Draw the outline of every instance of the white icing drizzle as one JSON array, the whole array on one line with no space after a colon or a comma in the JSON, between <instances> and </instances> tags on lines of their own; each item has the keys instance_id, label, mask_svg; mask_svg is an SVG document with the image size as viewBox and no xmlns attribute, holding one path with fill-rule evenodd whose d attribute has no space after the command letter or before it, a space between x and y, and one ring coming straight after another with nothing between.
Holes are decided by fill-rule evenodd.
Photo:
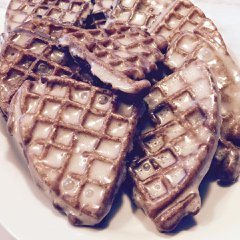
<instances>
[{"instance_id":1,"label":"white icing drizzle","mask_svg":"<svg viewBox=\"0 0 240 240\"><path fill-rule=\"evenodd\" d=\"M89 135L84 134L80 134L78 137L78 139L75 149L74 147L74 152L77 153L83 152L86 151L92 152L95 147L97 140L97 138Z\"/></svg>"},{"instance_id":2,"label":"white icing drizzle","mask_svg":"<svg viewBox=\"0 0 240 240\"><path fill-rule=\"evenodd\" d=\"M185 92L187 93L184 93L178 97L173 101L176 106L177 107L179 111L184 111L192 106L196 105L195 104L195 101L193 100L189 94L190 93Z\"/></svg>"},{"instance_id":3,"label":"white icing drizzle","mask_svg":"<svg viewBox=\"0 0 240 240\"><path fill-rule=\"evenodd\" d=\"M167 189L166 188L163 184L161 180L158 179L146 185L146 188L152 199L155 199L160 197L167 193Z\"/></svg>"},{"instance_id":4,"label":"white icing drizzle","mask_svg":"<svg viewBox=\"0 0 240 240\"><path fill-rule=\"evenodd\" d=\"M80 120L80 118L82 114L82 110L78 108L71 107L67 107L67 109L66 107L62 113L62 117L61 115L62 120L66 123L73 124L78 124Z\"/></svg>"},{"instance_id":5,"label":"white icing drizzle","mask_svg":"<svg viewBox=\"0 0 240 240\"><path fill-rule=\"evenodd\" d=\"M29 155L31 156L35 156L39 157L42 153L43 149L43 145L37 144L31 144L29 148L28 147Z\"/></svg>"},{"instance_id":6,"label":"white icing drizzle","mask_svg":"<svg viewBox=\"0 0 240 240\"><path fill-rule=\"evenodd\" d=\"M36 83L38 84L33 84L31 88L31 92L35 93L39 95L43 95L45 92L46 88L46 84L44 84L40 82Z\"/></svg>"},{"instance_id":7,"label":"white icing drizzle","mask_svg":"<svg viewBox=\"0 0 240 240\"><path fill-rule=\"evenodd\" d=\"M23 33L20 33L16 35L12 41L16 44L22 47L26 47L27 44L30 39L31 39L29 35L28 37L28 35Z\"/></svg>"},{"instance_id":8,"label":"white icing drizzle","mask_svg":"<svg viewBox=\"0 0 240 240\"><path fill-rule=\"evenodd\" d=\"M84 187L80 197L80 206L83 207L87 207L87 206L93 209L99 209L102 203L103 195L104 197L104 188L100 187L100 186L88 183L84 186Z\"/></svg>"},{"instance_id":9,"label":"white icing drizzle","mask_svg":"<svg viewBox=\"0 0 240 240\"><path fill-rule=\"evenodd\" d=\"M104 117L101 117L93 114L89 114L86 119L84 125L86 128L91 129L97 131L98 131L103 127L104 121Z\"/></svg>"},{"instance_id":10,"label":"white icing drizzle","mask_svg":"<svg viewBox=\"0 0 240 240\"><path fill-rule=\"evenodd\" d=\"M172 1L166 1L167 4L167 2L170 3L166 8L163 8L161 14L159 14L156 18L156 19L150 27L149 26L148 32L150 33L154 33L158 27L160 25L158 24L165 21L163 20L171 9L172 9L175 4L175 1L171 2Z\"/></svg>"},{"instance_id":11,"label":"white icing drizzle","mask_svg":"<svg viewBox=\"0 0 240 240\"><path fill-rule=\"evenodd\" d=\"M19 98L21 93L19 90L15 95L12 100L13 103L14 101L14 109L10 121L11 119L12 125L12 131L11 133L14 137L19 145L22 144L22 138L20 132L19 120L21 116L22 113L21 108L21 104Z\"/></svg>"},{"instance_id":12,"label":"white icing drizzle","mask_svg":"<svg viewBox=\"0 0 240 240\"><path fill-rule=\"evenodd\" d=\"M48 93L48 94L53 96L60 97L64 98L66 95L67 91L67 87L56 85L54 85ZM36 85L38 85L37 83Z\"/></svg>"},{"instance_id":13,"label":"white icing drizzle","mask_svg":"<svg viewBox=\"0 0 240 240\"><path fill-rule=\"evenodd\" d=\"M177 168L179 169L176 169L170 172L166 175L167 179L168 179L174 188L176 186L185 178L186 174L185 170L181 168Z\"/></svg>"},{"instance_id":14,"label":"white icing drizzle","mask_svg":"<svg viewBox=\"0 0 240 240\"><path fill-rule=\"evenodd\" d=\"M160 101L161 103L163 99L163 96L159 89L155 88L157 89L155 89L148 94L144 99L147 103L151 109L152 109L158 105L159 105Z\"/></svg>"},{"instance_id":15,"label":"white icing drizzle","mask_svg":"<svg viewBox=\"0 0 240 240\"><path fill-rule=\"evenodd\" d=\"M35 127L33 132L32 137L34 140L39 139L47 139L47 138L49 135L51 131L52 127L52 125L46 123L40 122L38 122Z\"/></svg>"},{"instance_id":16,"label":"white icing drizzle","mask_svg":"<svg viewBox=\"0 0 240 240\"><path fill-rule=\"evenodd\" d=\"M62 194L62 195L75 196L79 190L79 185L80 185L78 181L69 176L65 176L62 180L60 184L60 190Z\"/></svg>"},{"instance_id":17,"label":"white icing drizzle","mask_svg":"<svg viewBox=\"0 0 240 240\"><path fill-rule=\"evenodd\" d=\"M61 128L57 130L57 135L55 139L55 142L65 145L69 146L69 144L70 146L74 135L73 132L65 129L61 129Z\"/></svg>"},{"instance_id":18,"label":"white icing drizzle","mask_svg":"<svg viewBox=\"0 0 240 240\"><path fill-rule=\"evenodd\" d=\"M27 103L28 104L28 108L26 112L27 113L32 114L30 113L35 113L37 109L38 103L39 105L39 100L38 99L34 99L30 98Z\"/></svg>"},{"instance_id":19,"label":"white icing drizzle","mask_svg":"<svg viewBox=\"0 0 240 240\"><path fill-rule=\"evenodd\" d=\"M59 149L53 148L53 147L49 149L47 156L43 159L40 161L47 165L54 168L58 168L62 167L64 162L66 159L66 157L67 153Z\"/></svg>"},{"instance_id":20,"label":"white icing drizzle","mask_svg":"<svg viewBox=\"0 0 240 240\"><path fill-rule=\"evenodd\" d=\"M112 120L109 125L107 133L112 136L117 137L124 137L126 133L127 135L128 124L125 122L116 120Z\"/></svg>"},{"instance_id":21,"label":"white icing drizzle","mask_svg":"<svg viewBox=\"0 0 240 240\"><path fill-rule=\"evenodd\" d=\"M20 23L24 22L27 17L27 15L26 14L22 12L21 14L19 11L19 13L13 16L13 21Z\"/></svg>"},{"instance_id":22,"label":"white icing drizzle","mask_svg":"<svg viewBox=\"0 0 240 240\"><path fill-rule=\"evenodd\" d=\"M181 141L176 144L175 147L176 151L180 154L178 155L184 156L184 157L188 155L196 152L199 148L199 142L194 137L185 135L187 136L184 136Z\"/></svg>"},{"instance_id":23,"label":"white icing drizzle","mask_svg":"<svg viewBox=\"0 0 240 240\"><path fill-rule=\"evenodd\" d=\"M92 165L90 171L89 176L90 178L98 181L102 184L108 184L112 181L114 176L112 171L113 167L114 166L108 163L105 163L101 161L95 160Z\"/></svg>"},{"instance_id":24,"label":"white icing drizzle","mask_svg":"<svg viewBox=\"0 0 240 240\"><path fill-rule=\"evenodd\" d=\"M177 92L185 86L184 82L180 81L178 80L180 79L172 78L170 79L168 80L170 81L165 81L161 86L164 91L167 95L172 95Z\"/></svg>"},{"instance_id":25,"label":"white icing drizzle","mask_svg":"<svg viewBox=\"0 0 240 240\"><path fill-rule=\"evenodd\" d=\"M60 104L58 103L52 102L48 101L50 102L46 102L44 107L42 111L42 115L49 118L55 119L57 114L60 109Z\"/></svg>"},{"instance_id":26,"label":"white icing drizzle","mask_svg":"<svg viewBox=\"0 0 240 240\"><path fill-rule=\"evenodd\" d=\"M161 167L162 168L166 168L172 165L177 161L173 155L168 149L167 151L165 151L161 153L154 157L154 158L156 161Z\"/></svg>"},{"instance_id":27,"label":"white icing drizzle","mask_svg":"<svg viewBox=\"0 0 240 240\"><path fill-rule=\"evenodd\" d=\"M63 22L70 23L75 23L73 22L77 19L75 18L79 15L76 13L69 13L69 12L65 14L63 20Z\"/></svg>"},{"instance_id":28,"label":"white icing drizzle","mask_svg":"<svg viewBox=\"0 0 240 240\"><path fill-rule=\"evenodd\" d=\"M107 83L111 84L115 89L118 89L124 92L129 93L134 93L137 88L143 85L151 86L150 85L150 84L147 80L143 80L130 83L128 82L130 81L125 78L125 80L122 75L118 76L110 71L94 62L91 62L90 64L92 73L104 82Z\"/></svg>"},{"instance_id":29,"label":"white icing drizzle","mask_svg":"<svg viewBox=\"0 0 240 240\"><path fill-rule=\"evenodd\" d=\"M148 17L143 13L136 13L132 19L131 18L131 23L137 25L141 26L144 25L145 21L146 21L146 17Z\"/></svg>"},{"instance_id":30,"label":"white icing drizzle","mask_svg":"<svg viewBox=\"0 0 240 240\"><path fill-rule=\"evenodd\" d=\"M176 123L176 124L166 127L166 129L165 133L168 138L169 141L171 141L171 140L176 138L180 136L184 133L185 133L185 129L179 124Z\"/></svg>"},{"instance_id":31,"label":"white icing drizzle","mask_svg":"<svg viewBox=\"0 0 240 240\"><path fill-rule=\"evenodd\" d=\"M90 92L86 90L75 90L75 88L72 92L72 95L73 101L80 102L78 103L84 104L88 103L90 95Z\"/></svg>"},{"instance_id":32,"label":"white icing drizzle","mask_svg":"<svg viewBox=\"0 0 240 240\"><path fill-rule=\"evenodd\" d=\"M60 1L58 6L62 9L63 9L67 10L69 7L70 3L69 2L61 1Z\"/></svg>"},{"instance_id":33,"label":"white icing drizzle","mask_svg":"<svg viewBox=\"0 0 240 240\"><path fill-rule=\"evenodd\" d=\"M43 42L35 40L36 41L32 43L29 49L31 51L36 54L40 54L43 53L47 46L47 44Z\"/></svg>"},{"instance_id":34,"label":"white icing drizzle","mask_svg":"<svg viewBox=\"0 0 240 240\"><path fill-rule=\"evenodd\" d=\"M95 98L95 100L93 104L93 107L100 110L104 111L108 111L110 109L111 105L111 97L107 95L99 94L97 94Z\"/></svg>"},{"instance_id":35,"label":"white icing drizzle","mask_svg":"<svg viewBox=\"0 0 240 240\"><path fill-rule=\"evenodd\" d=\"M122 103L121 102L118 108L117 113L125 117L131 117L133 112L133 105L129 105Z\"/></svg>"},{"instance_id":36,"label":"white icing drizzle","mask_svg":"<svg viewBox=\"0 0 240 240\"><path fill-rule=\"evenodd\" d=\"M153 167L150 163L149 161L146 161L144 162L137 168L135 170L136 173L140 179L141 180L143 181L152 176L155 174L155 171Z\"/></svg>"},{"instance_id":37,"label":"white icing drizzle","mask_svg":"<svg viewBox=\"0 0 240 240\"><path fill-rule=\"evenodd\" d=\"M148 147L148 148L151 153L154 153L161 149L161 148L163 145L164 144L162 136L156 136L152 137L151 139L149 139L143 143Z\"/></svg>"},{"instance_id":38,"label":"white icing drizzle","mask_svg":"<svg viewBox=\"0 0 240 240\"><path fill-rule=\"evenodd\" d=\"M68 168L68 172L69 172L81 175L86 173L87 167L89 163L89 159L78 153L74 153L76 154L72 154Z\"/></svg>"},{"instance_id":39,"label":"white icing drizzle","mask_svg":"<svg viewBox=\"0 0 240 240\"><path fill-rule=\"evenodd\" d=\"M164 125L173 120L174 119L174 115L172 111L171 112L170 108L166 107L163 107L162 109L155 113L155 115L159 121L159 125L163 126Z\"/></svg>"},{"instance_id":40,"label":"white icing drizzle","mask_svg":"<svg viewBox=\"0 0 240 240\"><path fill-rule=\"evenodd\" d=\"M119 155L121 148L121 144L122 143L109 140L102 140L99 145L96 151L101 155L101 156L106 157L110 159L116 159Z\"/></svg>"}]
</instances>

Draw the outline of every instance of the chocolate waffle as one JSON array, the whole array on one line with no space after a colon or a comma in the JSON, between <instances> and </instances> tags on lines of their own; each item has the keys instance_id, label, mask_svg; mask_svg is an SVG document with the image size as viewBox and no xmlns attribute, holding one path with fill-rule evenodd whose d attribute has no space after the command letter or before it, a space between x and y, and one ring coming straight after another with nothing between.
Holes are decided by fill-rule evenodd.
<instances>
[{"instance_id":1,"label":"chocolate waffle","mask_svg":"<svg viewBox=\"0 0 240 240\"><path fill-rule=\"evenodd\" d=\"M0 80L1 89L0 98L0 106L5 115L7 115L8 104L11 98L22 82L28 78L32 80L38 79L41 75L45 74L61 76L65 75L86 81L89 79L84 79L80 67L72 61L67 51L59 48L56 39L57 39L66 34L76 32L79 28L72 26L63 26L46 20L34 19L21 26L8 37L5 42L1 53L0 68L1 75ZM131 40L127 42L126 50L132 46L136 47L138 44L145 48L142 52L143 56L137 52L135 57L129 57L128 61L130 66L134 66L136 68L126 73L130 76L131 73L136 74L137 77L144 73L148 72L156 67L155 62L159 59L163 60L163 56L160 51L151 55L154 50L165 48L166 42L161 38L153 39L145 33L137 30L132 32L127 32L128 28L125 29L126 33L121 36L121 29L118 25L118 32L106 33L106 37L111 35L120 38L124 40L124 36L130 36L136 40L139 33L139 38L142 37L141 42L137 44L133 43L131 46ZM90 32L87 35L92 37L91 34L95 34L99 30L81 30ZM112 38L105 43L114 44ZM115 63L113 58L112 64L119 64L119 61L115 61ZM130 60L135 61L135 65L131 62ZM136 59L142 60L137 63ZM145 80L145 81L149 85L151 84ZM127 67L124 62L123 66ZM146 35L148 39L144 39ZM121 49L125 49L123 45ZM155 45L151 43L157 43Z\"/></svg>"},{"instance_id":2,"label":"chocolate waffle","mask_svg":"<svg viewBox=\"0 0 240 240\"><path fill-rule=\"evenodd\" d=\"M189 0L178 0L174 2L163 14L159 15L155 22L151 26L148 32L158 34L164 36L169 43L170 46L176 37L180 34L185 31L193 32L194 30L198 30L207 34L214 38L216 42L220 44L225 47L225 44L221 36L213 22L205 16L205 14Z\"/></svg>"},{"instance_id":3,"label":"chocolate waffle","mask_svg":"<svg viewBox=\"0 0 240 240\"><path fill-rule=\"evenodd\" d=\"M71 27L65 28L47 21L38 20L34 20L29 22L17 29L9 35L9 37L5 39L0 56L0 74L1 72L0 81L0 107L4 114L7 115L9 104L12 97L17 90L26 79L31 80L38 80L43 75L50 75L74 77L74 69L79 68L73 61L68 54L58 47L55 38L59 37L59 34L72 32L77 28ZM77 79L79 74L77 72L75 78Z\"/></svg>"},{"instance_id":4,"label":"chocolate waffle","mask_svg":"<svg viewBox=\"0 0 240 240\"><path fill-rule=\"evenodd\" d=\"M70 25L65 25L59 24L53 21L46 19L40 19L36 18L29 21L28 21L23 24L16 29L17 30L29 31L33 34L35 34L39 35L48 39L50 39L50 42L54 42L56 44L58 43L53 41L55 41L64 35L70 33L74 32L79 30L79 27L74 26Z\"/></svg>"},{"instance_id":5,"label":"chocolate waffle","mask_svg":"<svg viewBox=\"0 0 240 240\"><path fill-rule=\"evenodd\" d=\"M11 0L8 8L6 14L6 28L7 32L13 31L15 29L23 23L30 20L34 18L46 18L55 21L60 24L68 24L78 26L83 26L83 23L91 12L93 7L90 0L50 0L52 1L44 0L34 0L36 1L28 0Z\"/></svg>"},{"instance_id":6,"label":"chocolate waffle","mask_svg":"<svg viewBox=\"0 0 240 240\"><path fill-rule=\"evenodd\" d=\"M188 214L195 214L200 210L201 202L198 190L199 185L209 168L218 143L221 121L219 107L219 97L214 79L215 78L201 61L192 61L182 68L153 86L149 94L145 99L148 105L148 118L143 120L142 131L140 135L138 156L130 167L130 172L134 181L135 186L134 193L134 198L138 206L142 208L155 224L158 229L162 231L170 231L175 228L181 219Z\"/></svg>"},{"instance_id":7,"label":"chocolate waffle","mask_svg":"<svg viewBox=\"0 0 240 240\"><path fill-rule=\"evenodd\" d=\"M77 225L94 225L100 222L109 211L114 197L124 177L125 169L125 156L131 143L138 119L138 107L123 100L118 96L107 90L67 78L55 77L43 77L41 81L25 81L14 96L11 102L8 123L9 130L22 147L31 173L36 182L45 192L57 208L66 213L70 222Z\"/></svg>"},{"instance_id":8,"label":"chocolate waffle","mask_svg":"<svg viewBox=\"0 0 240 240\"><path fill-rule=\"evenodd\" d=\"M211 70L215 74L218 86L220 90L222 102L222 112L223 122L221 130L221 142L215 156L220 173L220 180L225 183L230 183L236 181L240 172L240 153L239 149L240 133L238 102L239 83L240 77L240 71L238 67L232 59L225 47L224 47L206 34L196 30L192 33L186 32L179 35L169 49L166 58L166 64L173 69L179 69L184 63L186 61L193 58L197 58L205 62Z\"/></svg>"},{"instance_id":9,"label":"chocolate waffle","mask_svg":"<svg viewBox=\"0 0 240 240\"><path fill-rule=\"evenodd\" d=\"M130 27L119 24L115 25L114 24L105 29L101 29L89 30L81 29L71 34L63 36L59 41L60 45L68 48L73 57L76 57L88 64L91 72L103 82L112 86L112 88L126 93L137 94L150 87L151 83L146 78L147 74L158 69L157 63L162 62L164 58L163 54L161 52L167 45L166 41L161 37L152 36L143 31L139 28L135 27Z\"/></svg>"},{"instance_id":10,"label":"chocolate waffle","mask_svg":"<svg viewBox=\"0 0 240 240\"><path fill-rule=\"evenodd\" d=\"M124 23L128 25L135 25L144 29L148 29L155 22L159 15L161 15L173 3L173 0L133 0L127 1L123 0L119 0L113 7L113 9L110 14L109 19L110 17L109 22L120 22Z\"/></svg>"}]
</instances>

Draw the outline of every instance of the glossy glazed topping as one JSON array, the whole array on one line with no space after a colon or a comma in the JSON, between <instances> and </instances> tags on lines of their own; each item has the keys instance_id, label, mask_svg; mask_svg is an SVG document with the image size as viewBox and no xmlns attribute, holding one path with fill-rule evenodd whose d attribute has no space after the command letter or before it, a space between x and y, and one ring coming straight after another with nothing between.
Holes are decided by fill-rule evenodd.
<instances>
[{"instance_id":1,"label":"glossy glazed topping","mask_svg":"<svg viewBox=\"0 0 240 240\"><path fill-rule=\"evenodd\" d=\"M117 96L108 91L83 83L68 79L50 77L44 79L44 83L25 81L14 97L11 104L11 114L8 121L8 125L11 132L22 146L26 154L30 169L41 186L49 192L53 192L53 201L58 203L63 208L67 215L72 215L83 224L91 225L100 222L110 209L113 198L124 173L124 157L130 145L137 121L138 109L133 105L129 105L120 101Z\"/></svg>"},{"instance_id":2,"label":"glossy glazed topping","mask_svg":"<svg viewBox=\"0 0 240 240\"><path fill-rule=\"evenodd\" d=\"M93 7L90 1L78 0L72 0L68 1L62 0L53 0L49 1L41 0L37 0L33 1L29 0L11 0L6 15L6 27L9 32L14 30L23 23L37 17L38 18L45 18L56 21L61 24L69 24L77 26L82 26L84 21L90 13Z\"/></svg>"},{"instance_id":3,"label":"glossy glazed topping","mask_svg":"<svg viewBox=\"0 0 240 240\"><path fill-rule=\"evenodd\" d=\"M108 13L111 9L113 5L113 3L116 1L112 0L96 0L94 5L93 8L93 14L100 13Z\"/></svg>"},{"instance_id":4,"label":"glossy glazed topping","mask_svg":"<svg viewBox=\"0 0 240 240\"><path fill-rule=\"evenodd\" d=\"M219 108L219 100L215 84L209 71L201 61L192 61L178 71L167 77L155 85L145 99L149 107L149 115L152 128L143 129L140 138L140 147L144 152L144 156L139 158L136 162L132 164L130 171L135 183L135 199L160 230L168 231L175 227L182 217L188 214L195 213L196 209L200 208L199 200L190 206L186 205L180 210L174 213L179 217L164 218L165 212L173 205L180 204L182 200L193 194L198 199L198 187L203 177L206 173L209 167L218 142L221 122ZM177 196L180 200L174 200Z\"/></svg>"},{"instance_id":5,"label":"glossy glazed topping","mask_svg":"<svg viewBox=\"0 0 240 240\"><path fill-rule=\"evenodd\" d=\"M205 14L189 0L175 0L177 1L172 1L172 3L169 7L163 14L159 15L155 22L151 26L148 32L161 35L165 37L169 43L170 46L178 35L182 33L187 31L192 32L198 30L204 32L212 37L217 42L221 45L225 46L224 42L221 36L217 30L215 25L210 19L206 18Z\"/></svg>"},{"instance_id":6,"label":"glossy glazed topping","mask_svg":"<svg viewBox=\"0 0 240 240\"><path fill-rule=\"evenodd\" d=\"M163 14L164 11L171 5L173 1L171 0L147 0L149 1L143 0L119 0L121 1L117 1L117 3L113 8L113 10L110 15L110 19L107 21L106 25L111 22L122 22L126 24L133 25L146 29L148 29L152 26L159 15Z\"/></svg>"},{"instance_id":7,"label":"glossy glazed topping","mask_svg":"<svg viewBox=\"0 0 240 240\"><path fill-rule=\"evenodd\" d=\"M182 33L176 40L172 46L169 50L166 57L166 63L172 68L177 69L181 67L188 60L193 58L197 58L206 63L206 64L211 70L215 75L218 87L221 91L221 98L222 102L221 106L221 110L223 118L222 132L221 134L224 139L230 136L236 139L239 139L239 133L235 131L230 132L232 128L238 128L239 124L239 112L237 107L239 98L239 93L240 71L238 67L223 47L211 39L203 36L198 33Z\"/></svg>"},{"instance_id":8,"label":"glossy glazed topping","mask_svg":"<svg viewBox=\"0 0 240 240\"><path fill-rule=\"evenodd\" d=\"M219 177L225 183L230 183L235 182L240 173L240 167L239 154L238 145L240 133L239 128L239 118L237 112L236 104L238 101L238 85L240 74L239 69L227 52L227 49L221 35L212 21L206 18L203 12L188 0L178 0L158 18L149 30L152 33L163 35L168 41L170 46L166 62L171 69L177 69L184 65L187 61L193 58L197 58L205 62L208 66L215 74L218 86L221 89L223 122L221 136L221 142L215 156L217 160L216 164L220 170ZM174 42L178 42L176 48Z\"/></svg>"},{"instance_id":9,"label":"glossy glazed topping","mask_svg":"<svg viewBox=\"0 0 240 240\"><path fill-rule=\"evenodd\" d=\"M61 29L58 31L63 31L63 28L47 21L44 21L40 24L39 20L34 20L26 26L26 25L21 26L21 28L12 33L5 41L2 46L2 49L0 61L1 68L0 69L1 76L0 77L0 106L3 112L7 115L9 102L16 91L25 80L38 80L44 75L72 76L75 70L69 68L68 66L71 60L67 54L55 44L54 39L52 36L53 29ZM64 32L74 31L74 27L64 28ZM37 34L35 29L40 29ZM44 24L45 29L41 28ZM75 66L72 63L71 68ZM58 92L57 88L55 92ZM24 30L29 28L29 30Z\"/></svg>"},{"instance_id":10,"label":"glossy glazed topping","mask_svg":"<svg viewBox=\"0 0 240 240\"><path fill-rule=\"evenodd\" d=\"M103 83L111 84L113 88L128 93L138 93L151 85L144 77L150 72L157 69L157 62L161 62L163 58L161 51L166 45L164 38L151 36L137 28L133 27L126 27L122 25L113 25L107 29L89 30L80 30L73 34L63 36L58 42L63 46L68 47L72 56L78 57L88 62L91 68L91 72L100 79Z\"/></svg>"}]
</instances>

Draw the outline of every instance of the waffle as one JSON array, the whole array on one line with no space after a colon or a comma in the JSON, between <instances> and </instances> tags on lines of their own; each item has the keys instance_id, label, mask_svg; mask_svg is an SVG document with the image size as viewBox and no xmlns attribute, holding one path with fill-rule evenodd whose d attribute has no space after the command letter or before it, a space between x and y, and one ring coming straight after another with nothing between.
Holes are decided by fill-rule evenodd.
<instances>
[{"instance_id":1,"label":"waffle","mask_svg":"<svg viewBox=\"0 0 240 240\"><path fill-rule=\"evenodd\" d=\"M204 32L208 35L210 35L214 40L220 44L225 47L225 44L221 36L213 22L210 19L206 18L205 14L197 7L191 2L187 0L176 0L163 14L159 15L155 22L149 27L149 32L155 34L164 36L169 43L170 46L176 37L184 31L188 31L193 32L194 30L198 30Z\"/></svg>"},{"instance_id":2,"label":"waffle","mask_svg":"<svg viewBox=\"0 0 240 240\"><path fill-rule=\"evenodd\" d=\"M100 222L109 211L114 197L124 177L125 164L124 160L132 139L138 119L138 107L125 101L110 91L71 79L58 77L43 77L41 81L25 81L15 95L11 102L8 123L9 130L22 146L32 175L36 182L47 194L57 208L63 210L72 224L94 225Z\"/></svg>"},{"instance_id":3,"label":"waffle","mask_svg":"<svg viewBox=\"0 0 240 240\"><path fill-rule=\"evenodd\" d=\"M20 30L27 31L31 32L32 34L36 34L41 36L42 37L48 38L52 40L56 45L58 43L53 41L55 41L64 35L67 34L78 31L79 29L80 28L72 25L65 25L59 24L51 20L45 19L40 19L36 18L29 21L28 21L23 24L16 29L16 30Z\"/></svg>"},{"instance_id":4,"label":"waffle","mask_svg":"<svg viewBox=\"0 0 240 240\"><path fill-rule=\"evenodd\" d=\"M0 107L4 114L7 115L10 100L16 91L26 79L33 80L38 80L43 75L69 76L78 79L78 74L74 74L73 70L79 68L71 59L69 55L58 47L54 39L59 36L59 34L72 32L77 28L72 27L64 28L47 21L43 21L40 25L40 20L34 20L22 26L10 34L3 44L0 56Z\"/></svg>"},{"instance_id":5,"label":"waffle","mask_svg":"<svg viewBox=\"0 0 240 240\"><path fill-rule=\"evenodd\" d=\"M214 77L201 61L192 61L185 66L180 70L165 78L154 86L145 99L148 105L148 112L147 117L142 120L143 124L139 140L140 151L137 151L137 156L130 167L130 172L135 184L134 194L134 198L138 206L142 208L155 224L158 229L162 231L170 231L175 228L181 219L188 214L195 214L200 210L201 202L198 190L199 185L208 170L217 146L219 135L221 121L219 107L219 96L216 90L216 85L214 81Z\"/></svg>"},{"instance_id":6,"label":"waffle","mask_svg":"<svg viewBox=\"0 0 240 240\"><path fill-rule=\"evenodd\" d=\"M13 31L15 29L23 23L27 21L36 17L41 18L45 18L53 20L61 24L68 24L78 26L82 26L84 21L91 12L93 7L90 0L54 0L49 1L45 0L34 0L36 1L28 0L11 0L11 1L7 10L6 17L6 28L7 32Z\"/></svg>"},{"instance_id":7,"label":"waffle","mask_svg":"<svg viewBox=\"0 0 240 240\"><path fill-rule=\"evenodd\" d=\"M221 142L216 154L217 165L220 165L220 180L225 183L230 183L236 181L240 172L240 153L239 148L240 132L238 104L238 95L240 87L239 83L240 77L240 71L238 67L227 52L226 48L219 44L209 36L199 31L195 31L193 34L188 32L180 34L171 47L170 47L166 56L166 64L173 69L179 69L184 63L186 61L193 58L198 58L204 61L216 76L218 87L221 91L222 107L222 113L223 121L221 131Z\"/></svg>"},{"instance_id":8,"label":"waffle","mask_svg":"<svg viewBox=\"0 0 240 240\"><path fill-rule=\"evenodd\" d=\"M122 22L129 25L135 25L144 29L148 29L155 21L159 15L160 15L172 4L173 0L132 0L128 1L122 0L120 0L114 5L113 10L110 14L109 21L110 22L114 21L115 22Z\"/></svg>"},{"instance_id":9,"label":"waffle","mask_svg":"<svg viewBox=\"0 0 240 240\"><path fill-rule=\"evenodd\" d=\"M146 78L147 74L157 69L157 63L162 62L164 58L163 54L161 52L166 46L166 40L160 37L151 36L140 29L136 27L130 27L118 24L119 25L112 25L105 29L101 29L89 30L81 29L75 33L63 36L59 41L60 45L63 47L68 47L73 57L78 57L83 61L87 62L92 73L96 76L103 82L112 86L113 89L132 94L137 94L150 87L151 86L150 82Z\"/></svg>"}]
</instances>

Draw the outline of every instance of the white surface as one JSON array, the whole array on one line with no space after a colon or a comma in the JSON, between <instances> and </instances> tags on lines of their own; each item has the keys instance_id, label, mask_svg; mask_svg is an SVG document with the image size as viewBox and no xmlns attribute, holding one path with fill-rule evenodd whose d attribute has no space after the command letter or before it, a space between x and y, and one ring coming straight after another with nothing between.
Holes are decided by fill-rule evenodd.
<instances>
[{"instance_id":1,"label":"white surface","mask_svg":"<svg viewBox=\"0 0 240 240\"><path fill-rule=\"evenodd\" d=\"M148 239L155 240L160 239L189 240L197 239L218 240L226 239L238 240L240 235L240 209L239 205L240 193L239 188L240 182L230 187L226 188L219 187L216 183L206 180L201 188L202 195L204 195L202 211L195 217L196 224L191 218L186 219L174 234L161 234L156 231L154 226L144 215L141 211L132 207L128 196L124 193L119 195L108 222L100 228L96 229L82 227L78 228L70 226L64 217L55 211L42 193L36 187L32 181L27 169L21 160L18 153L15 149L11 138L7 137L4 120L0 120L0 143L1 147L0 156L0 186L1 192L0 203L0 225L4 226L9 232L19 240L41 240L46 239L73 240L77 239L86 240L135 239L142 240ZM239 15L240 9L240 0L196 0L195 2L204 10L206 14L214 20L222 33L227 43L240 61L240 19ZM4 8L8 0L0 0L0 30L3 30L4 14ZM9 240L5 233L0 229L0 240Z\"/></svg>"},{"instance_id":2,"label":"white surface","mask_svg":"<svg viewBox=\"0 0 240 240\"><path fill-rule=\"evenodd\" d=\"M2 240L14 240L16 239L12 237L5 228L0 225L0 236Z\"/></svg>"}]
</instances>

